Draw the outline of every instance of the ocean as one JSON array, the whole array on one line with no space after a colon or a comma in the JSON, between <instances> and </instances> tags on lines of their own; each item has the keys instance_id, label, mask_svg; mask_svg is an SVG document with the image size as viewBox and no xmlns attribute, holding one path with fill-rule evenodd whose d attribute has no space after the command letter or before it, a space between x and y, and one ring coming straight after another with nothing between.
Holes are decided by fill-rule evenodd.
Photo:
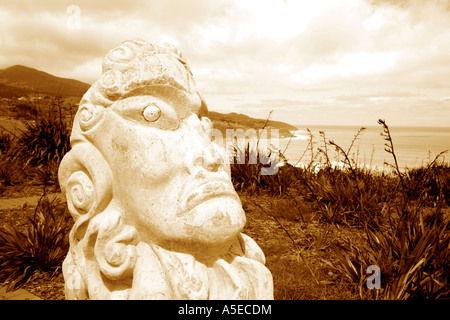
<instances>
[{"instance_id":1,"label":"ocean","mask_svg":"<svg viewBox=\"0 0 450 320\"><path fill-rule=\"evenodd\" d=\"M448 150L440 159L448 163L450 160L450 127L389 127L398 164L401 169L419 167L427 164L434 159L436 155L443 151ZM313 136L314 148L314 155L318 153L318 148L324 149L324 143L320 131L324 132L327 141L332 140L347 152L355 135L360 127L354 126L312 126L306 127L296 126L300 129L294 132L294 136L291 140L287 138L279 139L279 148L290 164L304 165L310 162L311 154L308 150L301 160L300 158L308 146L310 137L307 128L309 128ZM392 155L385 151L385 139L379 134L384 131L381 125L366 128L358 137L349 153L350 158L356 160L362 166L381 171L389 169L384 162L394 164ZM343 156L339 156L333 145L327 145L329 158L334 163L338 163L344 160Z\"/></svg>"}]
</instances>

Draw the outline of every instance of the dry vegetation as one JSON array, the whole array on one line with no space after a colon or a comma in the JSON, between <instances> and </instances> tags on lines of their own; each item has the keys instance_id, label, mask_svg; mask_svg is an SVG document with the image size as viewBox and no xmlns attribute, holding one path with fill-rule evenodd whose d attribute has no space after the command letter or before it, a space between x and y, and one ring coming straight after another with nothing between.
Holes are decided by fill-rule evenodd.
<instances>
[{"instance_id":1,"label":"dry vegetation","mask_svg":"<svg viewBox=\"0 0 450 320\"><path fill-rule=\"evenodd\" d=\"M275 299L410 299L417 298L438 299L450 297L449 272L449 241L448 218L450 198L450 167L438 157L427 166L401 172L396 164L393 139L385 122L380 120L381 132L386 140L386 151L393 155L392 174L379 173L360 168L348 155L351 147L346 151L332 142L324 139L325 145L314 154L321 155L323 160L312 157L308 168L299 168L286 164L274 175L261 175L262 163L249 163L250 146L243 150L236 149L236 156L245 156L244 164L232 164L232 179L247 216L247 224L244 231L258 243L266 255L266 263L274 277ZM43 196L37 205L0 210L0 281L11 288L22 287L44 299L64 299L61 264L68 247L67 235L72 225L65 203ZM46 115L32 113L33 122L23 117L23 129L15 134L5 130L0 133L0 200L57 192L56 170L63 155L68 149L69 126L61 115L61 104L55 103L56 112ZM366 285L368 265L379 265L382 273L382 288L369 290ZM328 160L327 148L338 148L346 165L343 169L332 168Z\"/></svg>"},{"instance_id":2,"label":"dry vegetation","mask_svg":"<svg viewBox=\"0 0 450 320\"><path fill-rule=\"evenodd\" d=\"M380 119L381 135L386 139L386 151L392 155L391 173L381 173L362 168L349 156L352 146L364 128L359 130L347 151L333 142L324 139L324 146L313 152L313 137L310 136L310 154L315 154L306 168L297 168L285 163L275 176L260 175L261 163L232 164L232 176L236 188L247 195L241 197L249 219L248 229L259 241L267 256L267 263L274 276L276 299L435 299L450 298L449 273L450 235L448 231L450 194L450 166L440 160L443 152L425 167L401 171L398 166L394 148L394 142L386 123ZM381 269L381 289L367 289L367 267L375 265ZM327 152L332 146L341 154L345 167L338 169L332 167ZM239 157L242 151L235 149L235 156ZM246 154L254 152L247 147Z\"/></svg>"}]
</instances>

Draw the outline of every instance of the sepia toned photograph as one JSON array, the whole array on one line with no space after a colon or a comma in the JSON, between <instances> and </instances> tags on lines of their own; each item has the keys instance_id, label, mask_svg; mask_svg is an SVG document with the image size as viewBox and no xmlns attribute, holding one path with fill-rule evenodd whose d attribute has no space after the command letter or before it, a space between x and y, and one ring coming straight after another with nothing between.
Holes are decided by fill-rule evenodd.
<instances>
[{"instance_id":1,"label":"sepia toned photograph","mask_svg":"<svg viewBox=\"0 0 450 320\"><path fill-rule=\"evenodd\" d=\"M177 305L169 305L173 316L276 315L282 308L275 301L447 300L450 296L450 0L153 0L147 1L23 0L0 2L0 300L176 300ZM222 304L202 304L197 301L222 300Z\"/></svg>"}]
</instances>

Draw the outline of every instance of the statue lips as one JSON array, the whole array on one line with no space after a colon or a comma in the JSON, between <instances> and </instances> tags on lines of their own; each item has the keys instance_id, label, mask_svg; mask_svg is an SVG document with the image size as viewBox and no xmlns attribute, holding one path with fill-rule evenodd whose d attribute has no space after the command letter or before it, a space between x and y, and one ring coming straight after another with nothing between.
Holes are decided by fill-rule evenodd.
<instances>
[{"instance_id":1,"label":"statue lips","mask_svg":"<svg viewBox=\"0 0 450 320\"><path fill-rule=\"evenodd\" d=\"M231 184L229 180L214 179L193 187L193 190L189 192L184 198L181 203L181 208L185 213L190 211L200 204L205 202L211 199L219 197L231 197L239 201L239 199L234 189Z\"/></svg>"}]
</instances>

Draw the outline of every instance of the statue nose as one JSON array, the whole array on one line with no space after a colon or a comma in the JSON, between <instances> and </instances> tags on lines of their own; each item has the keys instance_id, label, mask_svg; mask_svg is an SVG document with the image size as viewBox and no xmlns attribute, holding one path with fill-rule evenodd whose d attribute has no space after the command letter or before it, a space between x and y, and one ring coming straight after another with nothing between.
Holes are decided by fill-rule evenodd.
<instances>
[{"instance_id":1,"label":"statue nose","mask_svg":"<svg viewBox=\"0 0 450 320\"><path fill-rule=\"evenodd\" d=\"M221 153L213 143L207 139L203 138L190 149L187 154L185 163L190 173L195 173L199 168L204 169L211 172L216 172L224 165L224 161L223 157Z\"/></svg>"},{"instance_id":2,"label":"statue nose","mask_svg":"<svg viewBox=\"0 0 450 320\"><path fill-rule=\"evenodd\" d=\"M211 142L209 142L209 145L203 153L202 160L202 166L209 171L215 172L219 170L219 169L223 164L222 158L219 154L219 153Z\"/></svg>"},{"instance_id":3,"label":"statue nose","mask_svg":"<svg viewBox=\"0 0 450 320\"><path fill-rule=\"evenodd\" d=\"M185 163L188 170L192 173L196 171L196 169L202 168L212 172L216 172L223 166L225 162L223 153L226 151L221 152L220 148L211 141L211 122L204 118L201 122L198 118L193 121L195 130L193 130L192 135L191 144L186 146L188 150L187 151L186 159Z\"/></svg>"}]
</instances>

